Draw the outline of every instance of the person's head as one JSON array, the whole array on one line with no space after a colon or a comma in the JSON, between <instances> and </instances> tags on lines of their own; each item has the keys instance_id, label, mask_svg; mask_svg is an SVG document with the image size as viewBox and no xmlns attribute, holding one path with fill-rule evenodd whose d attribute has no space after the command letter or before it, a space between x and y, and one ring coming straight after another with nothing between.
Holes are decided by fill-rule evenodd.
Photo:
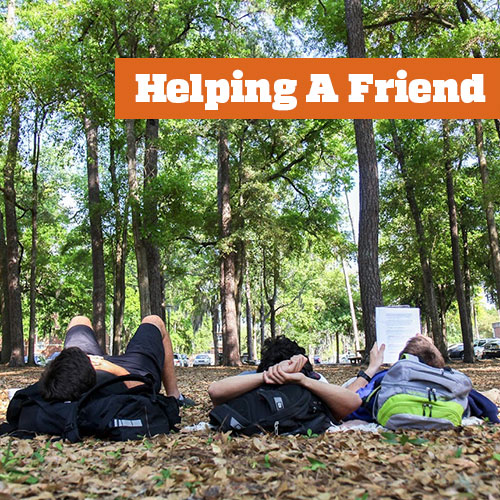
<instances>
[{"instance_id":1,"label":"person's head","mask_svg":"<svg viewBox=\"0 0 500 500\"><path fill-rule=\"evenodd\" d=\"M263 372L272 366L290 358L295 355L301 354L307 357L305 349L299 346L295 341L291 340L284 336L278 336L273 339L269 338L265 341L261 355L261 361L257 369L257 372ZM308 360L303 368L302 372L312 372L313 370L312 366Z\"/></svg>"},{"instance_id":2,"label":"person's head","mask_svg":"<svg viewBox=\"0 0 500 500\"><path fill-rule=\"evenodd\" d=\"M39 382L40 392L44 399L50 401L70 401L77 400L85 392L95 385L96 381L96 373L87 355L79 347L70 347L65 349L47 366L42 375Z\"/></svg>"},{"instance_id":3,"label":"person's head","mask_svg":"<svg viewBox=\"0 0 500 500\"><path fill-rule=\"evenodd\" d=\"M440 368L444 368L445 364L445 360L439 351L434 345L431 339L422 335L417 335L409 339L404 349L400 354L400 358L404 354L409 354L417 356L421 362L433 367Z\"/></svg>"}]
</instances>

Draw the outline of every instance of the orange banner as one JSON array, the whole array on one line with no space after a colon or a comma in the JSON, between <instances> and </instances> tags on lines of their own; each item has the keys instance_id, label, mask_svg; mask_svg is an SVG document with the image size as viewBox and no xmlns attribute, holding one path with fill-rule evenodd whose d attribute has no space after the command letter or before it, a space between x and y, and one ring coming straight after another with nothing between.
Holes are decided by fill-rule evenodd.
<instances>
[{"instance_id":1,"label":"orange banner","mask_svg":"<svg viewBox=\"0 0 500 500\"><path fill-rule=\"evenodd\" d=\"M195 118L218 119L253 118L435 118L500 118L500 59L344 59L322 58L280 59L115 59L115 115L117 119L134 118Z\"/></svg>"}]
</instances>

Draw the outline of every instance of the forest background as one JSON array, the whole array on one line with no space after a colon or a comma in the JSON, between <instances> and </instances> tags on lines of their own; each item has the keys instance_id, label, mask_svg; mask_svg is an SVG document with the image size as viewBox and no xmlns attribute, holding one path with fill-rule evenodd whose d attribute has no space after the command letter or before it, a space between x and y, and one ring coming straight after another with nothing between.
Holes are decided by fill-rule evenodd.
<instances>
[{"instance_id":1,"label":"forest background","mask_svg":"<svg viewBox=\"0 0 500 500\"><path fill-rule=\"evenodd\" d=\"M33 363L37 340L62 335L71 315L85 314L92 318L99 341L115 354L121 350L144 315L152 313L165 317L176 351L190 353L223 348L223 363L237 365L244 350L253 359L263 338L284 333L324 358L374 343L374 306L406 304L421 308L423 326L445 355L447 344L464 339L466 361L472 361L472 336L491 337L500 297L500 258L497 229L500 123L495 120L186 120L115 120L114 115L114 58L128 57L499 57L499 3L463 0L408 1L264 0L204 2L195 0L70 0L7 0L0 9L0 187L0 253L2 340L1 363L24 365L24 339L29 339L27 353ZM359 187L359 228L355 227L349 208L349 192Z\"/></svg>"}]
</instances>

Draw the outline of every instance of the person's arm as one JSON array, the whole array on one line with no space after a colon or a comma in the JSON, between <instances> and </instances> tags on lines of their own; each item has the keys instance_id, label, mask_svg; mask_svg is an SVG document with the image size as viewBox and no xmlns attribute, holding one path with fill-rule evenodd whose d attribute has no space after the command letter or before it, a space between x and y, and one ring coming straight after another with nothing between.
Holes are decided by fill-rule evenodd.
<instances>
[{"instance_id":1,"label":"person's arm","mask_svg":"<svg viewBox=\"0 0 500 500\"><path fill-rule=\"evenodd\" d=\"M243 394L260 386L264 383L264 373L254 373L256 374L239 375L228 377L211 383L208 390L209 395L214 405L218 405Z\"/></svg>"},{"instance_id":2,"label":"person's arm","mask_svg":"<svg viewBox=\"0 0 500 500\"><path fill-rule=\"evenodd\" d=\"M368 368L364 371L368 376L372 378L379 370L383 362L385 348L385 344L382 344L379 349L376 342L375 342L370 352L370 359ZM357 377L353 382L346 387L349 391L355 392L361 388L365 387L369 383L366 379L362 377Z\"/></svg>"},{"instance_id":3,"label":"person's arm","mask_svg":"<svg viewBox=\"0 0 500 500\"><path fill-rule=\"evenodd\" d=\"M106 372L116 376L128 375L130 372L124 368L103 358L99 356L89 356L91 363L95 370L98 370ZM131 388L142 384L142 382L136 381L126 381L122 383L124 383L127 388Z\"/></svg>"},{"instance_id":4,"label":"person's arm","mask_svg":"<svg viewBox=\"0 0 500 500\"><path fill-rule=\"evenodd\" d=\"M295 383L303 386L321 399L328 407L335 418L340 420L359 408L362 402L361 398L355 392L339 386L322 382L308 377L301 373L290 373L283 370L278 364L267 372L265 377L266 383L278 384Z\"/></svg>"},{"instance_id":5,"label":"person's arm","mask_svg":"<svg viewBox=\"0 0 500 500\"><path fill-rule=\"evenodd\" d=\"M253 374L232 376L212 383L208 388L209 395L214 405L221 404L256 388L265 383L280 383L273 381L272 374L279 368L285 372L290 373L299 372L303 367L307 361L306 357L302 355L295 355L290 358L270 367L267 371Z\"/></svg>"}]
</instances>

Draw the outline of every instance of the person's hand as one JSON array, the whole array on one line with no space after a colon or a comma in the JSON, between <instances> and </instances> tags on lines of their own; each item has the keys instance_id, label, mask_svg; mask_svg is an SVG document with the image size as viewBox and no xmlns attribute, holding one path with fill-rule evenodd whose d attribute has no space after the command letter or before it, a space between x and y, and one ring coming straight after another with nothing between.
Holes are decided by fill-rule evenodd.
<instances>
[{"instance_id":1,"label":"person's hand","mask_svg":"<svg viewBox=\"0 0 500 500\"><path fill-rule=\"evenodd\" d=\"M290 372L286 371L280 363L272 366L263 373L263 377L264 383L271 384L301 383L301 382L305 376L302 372Z\"/></svg>"},{"instance_id":2,"label":"person's hand","mask_svg":"<svg viewBox=\"0 0 500 500\"><path fill-rule=\"evenodd\" d=\"M276 366L280 366L282 370L288 373L293 373L300 372L309 359L305 356L300 354L292 356L290 359L281 362Z\"/></svg>"},{"instance_id":3,"label":"person's hand","mask_svg":"<svg viewBox=\"0 0 500 500\"><path fill-rule=\"evenodd\" d=\"M385 344L382 344L379 348L376 342L375 342L370 352L370 358L369 365L366 371L367 374L372 377L379 369L383 362L385 349Z\"/></svg>"},{"instance_id":4,"label":"person's hand","mask_svg":"<svg viewBox=\"0 0 500 500\"><path fill-rule=\"evenodd\" d=\"M126 375L130 373L126 369L119 366L105 359L101 356L90 355L88 356L93 367L96 370L104 371L118 376L122 375Z\"/></svg>"}]
</instances>

